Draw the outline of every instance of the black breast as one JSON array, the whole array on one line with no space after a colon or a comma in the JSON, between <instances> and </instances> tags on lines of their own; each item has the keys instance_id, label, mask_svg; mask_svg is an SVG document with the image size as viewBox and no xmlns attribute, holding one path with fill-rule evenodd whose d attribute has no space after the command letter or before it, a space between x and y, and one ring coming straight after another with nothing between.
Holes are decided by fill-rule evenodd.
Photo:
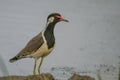
<instances>
[{"instance_id":1,"label":"black breast","mask_svg":"<svg viewBox=\"0 0 120 80\"><path fill-rule=\"evenodd\" d=\"M45 31L44 34L45 38L47 42L48 48L49 49L53 47L55 43L54 30L54 26L55 25L52 24L48 25L48 26Z\"/></svg>"}]
</instances>

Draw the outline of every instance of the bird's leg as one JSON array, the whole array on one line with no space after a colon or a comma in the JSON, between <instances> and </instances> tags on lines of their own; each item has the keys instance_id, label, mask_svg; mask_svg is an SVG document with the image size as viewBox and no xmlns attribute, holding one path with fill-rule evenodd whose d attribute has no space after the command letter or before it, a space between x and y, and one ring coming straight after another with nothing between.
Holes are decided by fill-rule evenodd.
<instances>
[{"instance_id":1,"label":"bird's leg","mask_svg":"<svg viewBox=\"0 0 120 80\"><path fill-rule=\"evenodd\" d=\"M34 66L33 74L36 75L36 63L37 59L35 59Z\"/></svg>"},{"instance_id":2,"label":"bird's leg","mask_svg":"<svg viewBox=\"0 0 120 80\"><path fill-rule=\"evenodd\" d=\"M38 67L38 72L40 76L40 69L43 61L43 57L42 56L40 63Z\"/></svg>"}]
</instances>

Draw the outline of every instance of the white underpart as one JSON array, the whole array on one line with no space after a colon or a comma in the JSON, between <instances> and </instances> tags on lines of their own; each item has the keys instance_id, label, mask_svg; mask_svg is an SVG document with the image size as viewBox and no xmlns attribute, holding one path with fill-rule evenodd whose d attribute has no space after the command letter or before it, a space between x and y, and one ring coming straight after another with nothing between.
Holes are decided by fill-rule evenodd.
<instances>
[{"instance_id":1,"label":"white underpart","mask_svg":"<svg viewBox=\"0 0 120 80\"><path fill-rule=\"evenodd\" d=\"M48 55L54 48L55 47L53 47L49 49L48 48L47 43L44 36L44 32L42 32L42 35L44 42L41 46L33 55L33 57L39 59L40 57L44 57Z\"/></svg>"}]
</instances>

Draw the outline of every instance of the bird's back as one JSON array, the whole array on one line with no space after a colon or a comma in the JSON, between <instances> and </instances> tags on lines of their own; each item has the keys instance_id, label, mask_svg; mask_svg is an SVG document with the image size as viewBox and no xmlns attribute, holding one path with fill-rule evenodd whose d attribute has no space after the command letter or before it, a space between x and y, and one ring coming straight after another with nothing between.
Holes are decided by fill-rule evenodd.
<instances>
[{"instance_id":1,"label":"bird's back","mask_svg":"<svg viewBox=\"0 0 120 80\"><path fill-rule=\"evenodd\" d=\"M42 35L42 32L40 33L29 41L25 47L14 57L11 59L10 58L10 62L13 62L19 59L24 58L35 53L41 46L44 42ZM31 57L32 57L32 56L31 55Z\"/></svg>"}]
</instances>

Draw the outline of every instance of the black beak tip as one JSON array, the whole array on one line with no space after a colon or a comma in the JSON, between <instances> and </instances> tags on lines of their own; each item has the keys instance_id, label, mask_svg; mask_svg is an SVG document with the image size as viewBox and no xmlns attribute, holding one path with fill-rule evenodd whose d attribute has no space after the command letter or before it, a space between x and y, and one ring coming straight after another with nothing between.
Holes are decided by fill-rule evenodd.
<instances>
[{"instance_id":1,"label":"black beak tip","mask_svg":"<svg viewBox=\"0 0 120 80\"><path fill-rule=\"evenodd\" d=\"M69 21L65 19L64 21L66 22L70 22Z\"/></svg>"}]
</instances>

